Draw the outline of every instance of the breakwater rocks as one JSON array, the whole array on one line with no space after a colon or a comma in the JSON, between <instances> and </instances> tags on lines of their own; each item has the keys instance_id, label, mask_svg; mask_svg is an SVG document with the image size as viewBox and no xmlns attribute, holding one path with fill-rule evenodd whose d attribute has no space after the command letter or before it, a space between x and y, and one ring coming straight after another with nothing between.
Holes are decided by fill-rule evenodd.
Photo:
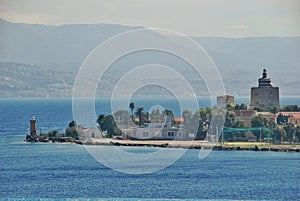
<instances>
[{"instance_id":1,"label":"breakwater rocks","mask_svg":"<svg viewBox=\"0 0 300 201\"><path fill-rule=\"evenodd\" d=\"M86 145L100 145L121 146L143 147L151 147L172 148L194 149L210 149L218 151L265 151L286 152L300 152L300 148L298 147L294 147L291 145L287 146L273 145L266 147L267 146L261 147L256 145L252 146L239 146L217 145L208 145L202 144L204 145L194 144L189 145L186 143L182 143L178 142L173 144L172 142L168 143L167 142L159 143L159 141L152 142L142 141L135 141L117 140L119 141L99 142L95 142L83 143Z\"/></svg>"},{"instance_id":2,"label":"breakwater rocks","mask_svg":"<svg viewBox=\"0 0 300 201\"><path fill-rule=\"evenodd\" d=\"M194 149L209 149L219 151L264 151L287 152L300 152L300 148L298 144L297 146L291 145L278 145L270 144L262 146L252 145L254 146L249 146L230 145L224 144L220 145L204 143L200 141L188 142L190 141L163 141L155 140L157 141L135 140L117 140L104 138L95 140L96 139L91 139L75 140L69 137L58 137L49 139L36 135L37 136L27 135L25 141L34 143L34 142L57 143L69 143L85 145L90 146L90 145L107 146L120 146L143 147L150 147L171 148Z\"/></svg>"},{"instance_id":3,"label":"breakwater rocks","mask_svg":"<svg viewBox=\"0 0 300 201\"><path fill-rule=\"evenodd\" d=\"M288 147L283 148L269 147L260 147L256 146L252 147L248 147L232 146L216 146L212 147L213 150L228 151L236 150L241 151L267 151L284 152L300 152L300 148Z\"/></svg>"},{"instance_id":4,"label":"breakwater rocks","mask_svg":"<svg viewBox=\"0 0 300 201\"><path fill-rule=\"evenodd\" d=\"M42 135L26 135L26 137L25 141L28 142L34 143L38 142L49 143L70 143L79 144L83 144L86 143L80 140L75 140L74 138L70 137L54 137L48 138Z\"/></svg>"},{"instance_id":5,"label":"breakwater rocks","mask_svg":"<svg viewBox=\"0 0 300 201\"><path fill-rule=\"evenodd\" d=\"M167 143L157 144L141 143L124 143L114 142L110 142L111 145L118 146L131 146L146 147L160 147L164 148L169 147L169 144Z\"/></svg>"},{"instance_id":6,"label":"breakwater rocks","mask_svg":"<svg viewBox=\"0 0 300 201\"><path fill-rule=\"evenodd\" d=\"M217 151L266 151L285 152L300 152L300 148L295 148L291 147L285 148L280 148L262 147L256 147L258 146L250 147L231 146L198 146L200 145L196 146L184 147L176 145L177 146L168 146L166 147L173 148L180 148L199 149L211 149Z\"/></svg>"}]
</instances>

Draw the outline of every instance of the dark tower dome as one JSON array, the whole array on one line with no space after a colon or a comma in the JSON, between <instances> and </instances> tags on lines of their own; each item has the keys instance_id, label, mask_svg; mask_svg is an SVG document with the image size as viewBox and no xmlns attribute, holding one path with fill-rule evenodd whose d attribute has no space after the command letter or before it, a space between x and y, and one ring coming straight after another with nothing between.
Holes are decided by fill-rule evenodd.
<instances>
[{"instance_id":1,"label":"dark tower dome","mask_svg":"<svg viewBox=\"0 0 300 201\"><path fill-rule=\"evenodd\" d=\"M257 81L259 81L259 87L272 86L271 83L271 79L267 77L267 70L265 69L263 69L262 78L261 78Z\"/></svg>"}]
</instances>

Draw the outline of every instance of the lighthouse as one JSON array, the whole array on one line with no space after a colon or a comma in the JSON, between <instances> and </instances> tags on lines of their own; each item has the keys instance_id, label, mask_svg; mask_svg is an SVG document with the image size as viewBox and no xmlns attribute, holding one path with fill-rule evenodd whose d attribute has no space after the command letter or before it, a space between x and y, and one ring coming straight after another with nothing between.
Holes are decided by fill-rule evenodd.
<instances>
[{"instance_id":1,"label":"lighthouse","mask_svg":"<svg viewBox=\"0 0 300 201\"><path fill-rule=\"evenodd\" d=\"M35 117L32 117L31 121L30 119L30 135L36 135L36 121Z\"/></svg>"}]
</instances>

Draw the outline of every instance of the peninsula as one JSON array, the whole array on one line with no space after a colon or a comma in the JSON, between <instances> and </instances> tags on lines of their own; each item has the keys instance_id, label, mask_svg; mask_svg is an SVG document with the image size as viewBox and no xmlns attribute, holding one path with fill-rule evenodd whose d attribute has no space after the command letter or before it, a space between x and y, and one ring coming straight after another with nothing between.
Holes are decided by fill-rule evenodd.
<instances>
[{"instance_id":1,"label":"peninsula","mask_svg":"<svg viewBox=\"0 0 300 201\"><path fill-rule=\"evenodd\" d=\"M73 121L70 122L64 133L60 133L56 130L52 130L46 134L37 134L36 119L33 117L30 121L30 133L26 137L26 142L47 142L74 143L88 145L140 146L179 148L191 148L198 149L203 148L217 150L242 150L265 151L292 151L299 152L300 146L300 108L296 105L287 105L280 108L279 99L279 87L272 87L271 80L267 75L267 70L263 69L262 77L258 79L258 87L251 87L251 103L248 107L246 104L235 104L233 96L227 95L222 95L217 97L217 106L210 108L201 108L197 111L193 112L188 110L184 110L180 117L175 117L173 111L166 109L162 111L153 107L151 111L145 112L143 107L136 107L134 101L129 104L128 110L120 110L111 115L100 114L96 121L98 125L96 128L86 128ZM223 125L217 125L212 121L218 117Z\"/></svg>"}]
</instances>

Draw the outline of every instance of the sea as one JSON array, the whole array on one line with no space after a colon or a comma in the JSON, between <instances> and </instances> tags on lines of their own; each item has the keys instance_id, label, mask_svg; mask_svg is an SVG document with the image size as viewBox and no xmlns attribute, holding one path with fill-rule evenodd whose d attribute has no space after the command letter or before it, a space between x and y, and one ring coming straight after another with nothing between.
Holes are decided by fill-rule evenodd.
<instances>
[{"instance_id":1,"label":"sea","mask_svg":"<svg viewBox=\"0 0 300 201\"><path fill-rule=\"evenodd\" d=\"M188 150L177 160L172 164L158 171L142 174L129 174L112 169L97 161L84 146L75 144L37 143L24 143L25 135L29 133L29 120L34 116L37 120L38 133L45 133L51 130L56 129L62 132L73 119L71 99L24 99L0 99L0 199L7 200L69 199L114 200L300 200L300 153L272 152L228 151L213 151L203 159L199 159L199 150ZM174 111L175 116L179 116L182 109L179 108L180 103L173 99L134 99L135 106L144 107L146 112L155 105ZM95 101L95 110L97 114L109 114L111 110L111 101L107 99L100 99ZM147 154L157 151L156 148L144 147L126 147L122 150L142 154ZM300 97L282 97L281 105L295 104L300 105ZM198 98L199 107L205 108L211 106L210 98ZM238 98L235 102L249 104L248 98ZM174 149L174 153L178 150Z\"/></svg>"}]
</instances>

